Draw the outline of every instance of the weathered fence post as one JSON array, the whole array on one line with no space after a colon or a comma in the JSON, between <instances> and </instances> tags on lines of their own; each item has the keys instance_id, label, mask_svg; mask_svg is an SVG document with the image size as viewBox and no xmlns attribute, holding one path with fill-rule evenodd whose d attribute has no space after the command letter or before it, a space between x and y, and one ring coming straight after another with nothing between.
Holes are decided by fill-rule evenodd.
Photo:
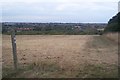
<instances>
[{"instance_id":1,"label":"weathered fence post","mask_svg":"<svg viewBox=\"0 0 120 80\"><path fill-rule=\"evenodd\" d=\"M14 65L15 71L17 68L17 57L16 44L16 38L15 33L15 29L11 29L11 37L12 45L13 55Z\"/></svg>"}]
</instances>

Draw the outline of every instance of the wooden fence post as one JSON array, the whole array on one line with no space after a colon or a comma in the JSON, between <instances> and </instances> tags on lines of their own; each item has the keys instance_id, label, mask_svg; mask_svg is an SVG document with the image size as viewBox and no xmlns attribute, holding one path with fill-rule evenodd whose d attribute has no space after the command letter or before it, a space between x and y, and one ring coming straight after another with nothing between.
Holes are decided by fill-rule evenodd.
<instances>
[{"instance_id":1,"label":"wooden fence post","mask_svg":"<svg viewBox=\"0 0 120 80\"><path fill-rule=\"evenodd\" d=\"M12 29L11 32L11 36L12 46L13 54L14 66L15 70L17 70L17 57L16 44L16 38L15 33L15 29Z\"/></svg>"}]
</instances>

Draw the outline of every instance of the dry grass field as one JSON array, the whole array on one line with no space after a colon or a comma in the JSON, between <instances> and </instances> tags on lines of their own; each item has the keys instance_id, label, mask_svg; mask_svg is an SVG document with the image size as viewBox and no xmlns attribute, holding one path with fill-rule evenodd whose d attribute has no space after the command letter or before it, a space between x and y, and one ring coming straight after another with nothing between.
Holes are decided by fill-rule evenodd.
<instances>
[{"instance_id":1,"label":"dry grass field","mask_svg":"<svg viewBox=\"0 0 120 80\"><path fill-rule=\"evenodd\" d=\"M14 72L13 65L13 61L11 45L11 39L9 35L3 35L2 55L3 57L2 64L3 62L3 77L31 78L78 78L76 77L83 78L114 78L118 77L118 48L117 44L103 36L95 35L17 35L17 44L18 64L18 70Z\"/></svg>"}]
</instances>

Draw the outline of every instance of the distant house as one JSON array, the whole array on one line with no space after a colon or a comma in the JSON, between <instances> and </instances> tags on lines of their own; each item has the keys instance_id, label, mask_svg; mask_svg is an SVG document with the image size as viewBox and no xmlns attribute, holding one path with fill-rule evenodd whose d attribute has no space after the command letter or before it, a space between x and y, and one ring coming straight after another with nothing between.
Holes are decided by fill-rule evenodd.
<instances>
[{"instance_id":1,"label":"distant house","mask_svg":"<svg viewBox=\"0 0 120 80\"><path fill-rule=\"evenodd\" d=\"M76 28L81 28L81 26L73 26Z\"/></svg>"},{"instance_id":2,"label":"distant house","mask_svg":"<svg viewBox=\"0 0 120 80\"><path fill-rule=\"evenodd\" d=\"M30 31L34 29L32 28L17 28L16 30L17 32L24 31Z\"/></svg>"},{"instance_id":3,"label":"distant house","mask_svg":"<svg viewBox=\"0 0 120 80\"><path fill-rule=\"evenodd\" d=\"M81 26L74 26L74 29L81 30Z\"/></svg>"},{"instance_id":4,"label":"distant house","mask_svg":"<svg viewBox=\"0 0 120 80\"><path fill-rule=\"evenodd\" d=\"M97 29L97 31L104 31L104 28L100 28L102 29Z\"/></svg>"}]
</instances>

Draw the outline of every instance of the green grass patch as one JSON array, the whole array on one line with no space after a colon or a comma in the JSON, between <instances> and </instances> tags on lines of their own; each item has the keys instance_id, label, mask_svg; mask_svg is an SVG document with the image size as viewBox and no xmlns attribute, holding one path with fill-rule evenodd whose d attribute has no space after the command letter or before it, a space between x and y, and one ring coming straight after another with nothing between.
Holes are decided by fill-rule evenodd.
<instances>
[{"instance_id":1,"label":"green grass patch","mask_svg":"<svg viewBox=\"0 0 120 80\"><path fill-rule=\"evenodd\" d=\"M104 36L94 36L94 38L92 42L88 43L90 46L90 47L101 48L109 48L110 47L117 46L115 43Z\"/></svg>"},{"instance_id":2,"label":"green grass patch","mask_svg":"<svg viewBox=\"0 0 120 80\"><path fill-rule=\"evenodd\" d=\"M111 66L107 66L102 64L93 65L90 64L86 65L85 65L82 71L81 69L76 76L76 77L85 78L118 78L118 68L117 67L112 65Z\"/></svg>"},{"instance_id":3,"label":"green grass patch","mask_svg":"<svg viewBox=\"0 0 120 80\"><path fill-rule=\"evenodd\" d=\"M16 70L15 70L12 68L3 68L3 73L2 74L3 78L27 78L29 76L34 78L45 77L49 77L54 76L51 74L58 72L56 71L60 71L60 67L55 63L49 62L50 61L47 62L44 61L40 62L35 62L30 64L30 65L22 67L20 67Z\"/></svg>"}]
</instances>

